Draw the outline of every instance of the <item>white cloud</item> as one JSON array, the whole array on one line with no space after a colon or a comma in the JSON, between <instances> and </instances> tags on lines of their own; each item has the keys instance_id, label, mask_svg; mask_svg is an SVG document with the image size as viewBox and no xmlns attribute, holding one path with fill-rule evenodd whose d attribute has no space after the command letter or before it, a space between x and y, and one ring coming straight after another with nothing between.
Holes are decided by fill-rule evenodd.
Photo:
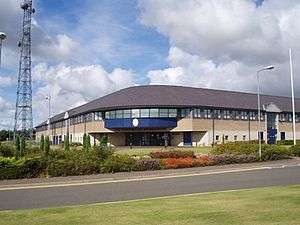
<instances>
[{"instance_id":1,"label":"white cloud","mask_svg":"<svg viewBox=\"0 0 300 225\"><path fill-rule=\"evenodd\" d=\"M14 113L14 106L13 104L2 97L0 95L0 128L12 128L12 124L13 120L12 120Z\"/></svg>"},{"instance_id":2,"label":"white cloud","mask_svg":"<svg viewBox=\"0 0 300 225\"><path fill-rule=\"evenodd\" d=\"M263 90L268 93L279 94L289 94L289 81L288 48L293 47L295 60L300 58L300 48L298 43L300 38L300 25L297 20L300 15L300 2L296 0L281 1L281 0L264 1L261 7L257 7L254 1L246 0L226 0L222 1L214 0L182 0L139 0L139 7L141 11L140 20L142 24L155 28L159 32L169 38L171 45L168 58L170 67L163 70L149 71L148 76L151 83L176 84L218 88L235 90L254 91L256 86L255 73L257 69L270 64L274 64L278 68L265 79ZM299 76L295 77L296 90L300 89ZM300 66L295 62L295 71L300 71ZM300 92L296 91L299 97Z\"/></svg>"},{"instance_id":3,"label":"white cloud","mask_svg":"<svg viewBox=\"0 0 300 225\"><path fill-rule=\"evenodd\" d=\"M115 69L111 72L107 72L101 65L79 66L67 66L62 64L54 67L50 67L45 64L38 64L33 71L33 78L35 82L40 84L38 89L35 94L33 101L36 119L35 123L47 118L47 107L45 97L50 93L52 101L52 115L85 103L91 100L120 89L126 87L134 85L134 74L130 71L125 70L118 68Z\"/></svg>"},{"instance_id":4,"label":"white cloud","mask_svg":"<svg viewBox=\"0 0 300 225\"><path fill-rule=\"evenodd\" d=\"M6 87L12 85L14 81L12 77L10 76L0 76L0 87Z\"/></svg>"}]
</instances>

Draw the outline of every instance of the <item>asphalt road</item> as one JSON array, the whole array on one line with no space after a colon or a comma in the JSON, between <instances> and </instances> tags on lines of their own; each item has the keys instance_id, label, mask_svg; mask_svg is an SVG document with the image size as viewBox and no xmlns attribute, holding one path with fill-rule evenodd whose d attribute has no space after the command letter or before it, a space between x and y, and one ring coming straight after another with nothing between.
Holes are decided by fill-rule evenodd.
<instances>
[{"instance_id":1,"label":"asphalt road","mask_svg":"<svg viewBox=\"0 0 300 225\"><path fill-rule=\"evenodd\" d=\"M300 166L297 165L280 168L263 168L246 171L204 174L198 174L187 176L151 179L145 180L117 181L92 184L41 187L18 189L12 189L8 190L0 188L0 210L25 209L50 207L74 205L92 203L107 202L138 199L196 193L237 189L272 186L285 185L300 184Z\"/></svg>"}]
</instances>

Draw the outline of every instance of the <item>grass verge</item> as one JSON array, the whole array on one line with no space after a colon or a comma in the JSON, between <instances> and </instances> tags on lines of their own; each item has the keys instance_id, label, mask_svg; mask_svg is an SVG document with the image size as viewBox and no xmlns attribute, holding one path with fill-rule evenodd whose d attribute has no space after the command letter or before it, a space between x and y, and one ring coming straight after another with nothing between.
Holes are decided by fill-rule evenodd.
<instances>
[{"instance_id":1,"label":"grass verge","mask_svg":"<svg viewBox=\"0 0 300 225\"><path fill-rule=\"evenodd\" d=\"M221 192L198 194L187 196L183 196L125 202L110 204L97 204L81 206L43 209L11 211L6 211L0 212L0 224L6 225L27 224L46 224L71 225L82 224L89 225L94 224L109 225L113 224L120 225L129 225L140 224L155 225L160 224L164 225L195 224L228 224L232 225L239 224L253 225L270 224L283 224L296 225L300 224L300 185L295 186L277 187L262 188L227 192Z\"/></svg>"}]
</instances>

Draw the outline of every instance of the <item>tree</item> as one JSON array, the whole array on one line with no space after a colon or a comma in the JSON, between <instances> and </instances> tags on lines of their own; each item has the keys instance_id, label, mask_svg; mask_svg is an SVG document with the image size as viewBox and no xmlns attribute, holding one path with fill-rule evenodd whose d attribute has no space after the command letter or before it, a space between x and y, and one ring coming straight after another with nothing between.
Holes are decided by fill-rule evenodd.
<instances>
[{"instance_id":1,"label":"tree","mask_svg":"<svg viewBox=\"0 0 300 225\"><path fill-rule=\"evenodd\" d=\"M44 148L45 152L45 157L48 157L50 150L50 143L49 136L46 136L45 140L45 144Z\"/></svg>"},{"instance_id":2,"label":"tree","mask_svg":"<svg viewBox=\"0 0 300 225\"><path fill-rule=\"evenodd\" d=\"M87 134L86 141L86 145L88 151L91 147L91 142L90 135Z\"/></svg>"},{"instance_id":3,"label":"tree","mask_svg":"<svg viewBox=\"0 0 300 225\"><path fill-rule=\"evenodd\" d=\"M20 156L20 138L18 134L16 137L15 144L16 149L15 156L17 160Z\"/></svg>"},{"instance_id":4,"label":"tree","mask_svg":"<svg viewBox=\"0 0 300 225\"><path fill-rule=\"evenodd\" d=\"M25 153L26 149L26 140L24 136L21 136L20 147L20 154L22 157Z\"/></svg>"},{"instance_id":5,"label":"tree","mask_svg":"<svg viewBox=\"0 0 300 225\"><path fill-rule=\"evenodd\" d=\"M41 137L40 146L40 150L43 151L44 151L45 145L45 139L43 134Z\"/></svg>"},{"instance_id":6,"label":"tree","mask_svg":"<svg viewBox=\"0 0 300 225\"><path fill-rule=\"evenodd\" d=\"M65 135L64 140L64 147L65 151L69 151L70 150L69 135L67 135L69 134Z\"/></svg>"},{"instance_id":7,"label":"tree","mask_svg":"<svg viewBox=\"0 0 300 225\"><path fill-rule=\"evenodd\" d=\"M87 138L86 133L84 133L83 138L83 149L86 150L87 150L87 139L86 141Z\"/></svg>"}]
</instances>

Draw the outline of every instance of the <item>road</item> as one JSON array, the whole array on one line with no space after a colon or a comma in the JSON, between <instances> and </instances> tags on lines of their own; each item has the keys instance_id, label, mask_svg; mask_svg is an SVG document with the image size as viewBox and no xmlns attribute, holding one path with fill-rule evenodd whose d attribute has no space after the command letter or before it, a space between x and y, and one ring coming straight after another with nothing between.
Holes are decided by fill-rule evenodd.
<instances>
[{"instance_id":1,"label":"road","mask_svg":"<svg viewBox=\"0 0 300 225\"><path fill-rule=\"evenodd\" d=\"M284 185L300 184L300 164L295 165L251 168L247 169L211 172L192 174L166 176L162 177L141 178L124 180L105 181L87 183L85 182L73 184L63 184L40 186L20 186L8 188L4 188L0 186L0 210L9 210L38 208L64 206L93 203L129 200L168 196L197 193L238 189L260 187Z\"/></svg>"}]
</instances>

